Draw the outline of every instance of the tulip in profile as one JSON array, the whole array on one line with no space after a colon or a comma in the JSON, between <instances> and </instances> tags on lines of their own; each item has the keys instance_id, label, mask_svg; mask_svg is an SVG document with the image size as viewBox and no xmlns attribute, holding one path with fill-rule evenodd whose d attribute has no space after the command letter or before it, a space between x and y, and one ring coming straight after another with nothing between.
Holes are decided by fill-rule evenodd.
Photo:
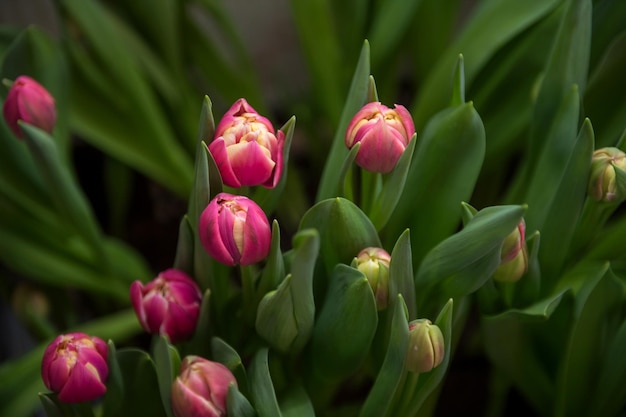
<instances>
[{"instance_id":1,"label":"tulip in profile","mask_svg":"<svg viewBox=\"0 0 626 417\"><path fill-rule=\"evenodd\" d=\"M6 122L17 137L22 138L22 132L18 124L21 119L24 122L37 127L49 133L52 133L56 120L56 112L54 99L46 89L36 81L27 76L19 76L14 82L10 89L3 107L3 115Z\"/></svg>"},{"instance_id":2,"label":"tulip in profile","mask_svg":"<svg viewBox=\"0 0 626 417\"><path fill-rule=\"evenodd\" d=\"M355 144L360 143L360 147L356 159L356 164L368 171L379 173L387 173L393 170L402 154L415 133L414 123L409 112L404 106L396 105L393 110L379 102L370 102L358 111L349 124L346 132L345 143L350 150Z\"/></svg>"},{"instance_id":3,"label":"tulip in profile","mask_svg":"<svg viewBox=\"0 0 626 417\"><path fill-rule=\"evenodd\" d=\"M171 401L173 413L177 417L219 417L226 416L227 408L227 396L230 385L238 386L235 377L227 367L219 363L210 361L199 356L186 356L182 362L179 375L173 383L171 393Z\"/></svg>"},{"instance_id":4,"label":"tulip in profile","mask_svg":"<svg viewBox=\"0 0 626 417\"><path fill-rule=\"evenodd\" d=\"M213 199L201 214L199 222L199 237L206 251L216 260L226 265L233 266L238 264L249 265L264 259L269 253L271 237L271 230L267 217L261 208L252 200L246 197L233 195L226 193L220 193Z\"/></svg>"},{"instance_id":5,"label":"tulip in profile","mask_svg":"<svg viewBox=\"0 0 626 417\"><path fill-rule=\"evenodd\" d=\"M202 295L198 286L185 272L175 269L169 269L160 273L156 278L145 285L138 281L132 283L130 289L130 298L139 321L143 328L149 333L167 336L172 343L177 343L191 337L195 330L199 314Z\"/></svg>"},{"instance_id":6,"label":"tulip in profile","mask_svg":"<svg viewBox=\"0 0 626 417\"><path fill-rule=\"evenodd\" d=\"M224 184L233 187L251 186L262 185L268 188L273 188L278 184L283 168L283 158L284 136L283 132L279 130L277 135L268 119L260 115L249 105L245 99L241 98L228 110L216 128L215 137L208 147L218 167Z\"/></svg>"},{"instance_id":7,"label":"tulip in profile","mask_svg":"<svg viewBox=\"0 0 626 417\"><path fill-rule=\"evenodd\" d=\"M430 320L426 319L419 319L409 322L409 346L406 357L406 366L409 371L420 373L429 372L440 364L443 360L445 354L443 334L437 325L432 324Z\"/></svg>"},{"instance_id":8,"label":"tulip in profile","mask_svg":"<svg viewBox=\"0 0 626 417\"><path fill-rule=\"evenodd\" d=\"M502 282L516 282L525 274L528 267L528 254L525 241L525 223L523 218L514 231L509 234L504 241L501 250L501 263L493 275L494 280Z\"/></svg>"},{"instance_id":9,"label":"tulip in profile","mask_svg":"<svg viewBox=\"0 0 626 417\"><path fill-rule=\"evenodd\" d=\"M372 247L368 247L359 252L356 259L356 268L366 276L374 294L378 310L383 310L387 308L388 302L388 294L389 268L391 257L388 252L381 248Z\"/></svg>"},{"instance_id":10,"label":"tulip in profile","mask_svg":"<svg viewBox=\"0 0 626 417\"><path fill-rule=\"evenodd\" d=\"M590 179L588 190L590 197L596 201L609 202L622 199L626 197L625 195L619 195L617 176L616 170L626 171L626 153L619 149L614 147L607 147L596 150L593 154L592 161Z\"/></svg>"},{"instance_id":11,"label":"tulip in profile","mask_svg":"<svg viewBox=\"0 0 626 417\"><path fill-rule=\"evenodd\" d=\"M58 394L58 399L62 402L75 403L93 400L103 395L106 391L105 383L108 375L107 355L108 351L107 344L101 339L82 333L70 333L64 335L60 335L49 344L44 353L42 363L42 376L45 386Z\"/></svg>"}]
</instances>

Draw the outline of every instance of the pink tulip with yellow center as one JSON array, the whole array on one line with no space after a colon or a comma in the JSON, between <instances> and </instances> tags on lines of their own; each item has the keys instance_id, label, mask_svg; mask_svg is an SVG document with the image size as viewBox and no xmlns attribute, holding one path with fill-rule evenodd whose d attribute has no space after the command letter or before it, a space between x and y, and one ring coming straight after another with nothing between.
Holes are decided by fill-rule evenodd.
<instances>
[{"instance_id":1,"label":"pink tulip with yellow center","mask_svg":"<svg viewBox=\"0 0 626 417\"><path fill-rule=\"evenodd\" d=\"M92 337L82 333L70 333L64 335L60 335L49 344L44 353L42 361L42 378L46 387L52 391L58 393L58 399L62 402L75 403L93 400L103 395L106 391L105 383L109 373L107 363L108 347L104 341L96 337Z\"/></svg>"},{"instance_id":2,"label":"pink tulip with yellow center","mask_svg":"<svg viewBox=\"0 0 626 417\"><path fill-rule=\"evenodd\" d=\"M216 128L215 137L208 147L218 167L224 184L233 187L252 186L261 185L267 188L275 188L279 181L283 170L283 158L284 136L283 132L279 130L276 134L272 125L268 119L260 115L249 105L245 99L241 98L228 110Z\"/></svg>"},{"instance_id":3,"label":"pink tulip with yellow center","mask_svg":"<svg viewBox=\"0 0 626 417\"><path fill-rule=\"evenodd\" d=\"M346 132L345 143L349 150L356 144L361 143L356 158L356 164L366 170L377 173L387 173L393 170L402 154L415 133L414 123L409 112L404 106L396 105L392 110L379 102L371 102L362 107L354 116L349 124Z\"/></svg>"},{"instance_id":4,"label":"pink tulip with yellow center","mask_svg":"<svg viewBox=\"0 0 626 417\"><path fill-rule=\"evenodd\" d=\"M199 236L203 246L210 256L222 263L231 266L239 264L244 265L252 264L265 258L269 253L271 237L271 231L268 219L262 209L252 200L243 196L238 196L226 193L220 193L212 200L200 216L199 225Z\"/></svg>"}]
</instances>

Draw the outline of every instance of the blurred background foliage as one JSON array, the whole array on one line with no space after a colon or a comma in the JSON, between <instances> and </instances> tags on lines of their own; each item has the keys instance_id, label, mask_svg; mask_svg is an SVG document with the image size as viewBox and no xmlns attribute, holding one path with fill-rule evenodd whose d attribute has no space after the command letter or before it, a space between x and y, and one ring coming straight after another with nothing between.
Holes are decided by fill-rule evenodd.
<instances>
[{"instance_id":1,"label":"blurred background foliage","mask_svg":"<svg viewBox=\"0 0 626 417\"><path fill-rule=\"evenodd\" d=\"M370 66L381 102L404 104L413 114L419 139L432 117L449 105L457 56L463 53L465 95L480 115L486 136L484 158L467 199L477 208L504 203L529 203L528 231L542 230L542 248L559 246L560 227L543 229L546 217L558 215L558 204L533 212L533 202L541 202L545 192L541 149L550 139L555 114L563 111L575 138L585 116L591 120L580 143L615 147L626 125L626 84L621 80L626 63L626 2L619 0L343 0L279 0L258 2L203 0L124 1L120 0L4 1L0 7L0 76L8 80L27 73L41 82L56 98L59 120L55 134L59 152L44 153L35 162L17 141L3 139L0 155L0 319L9 333L0 344L0 415L27 416L35 409L41 347L29 350L62 330L81 328L122 342L140 333L129 305L127 287L134 279L146 279L173 263L179 220L192 187L198 110L205 94L211 97L216 119L239 97L244 97L278 126L294 113L297 117L286 191L290 203L276 208L283 235L292 236L309 205L327 194L324 168L364 39L370 40ZM567 373L549 364L537 373L543 377L532 383L532 370L517 369L516 362L525 363L514 350L489 351L498 345L487 343L487 356L502 371L495 376L518 387L528 408L545 415L556 376L567 379ZM620 238L626 222L622 220L594 233L598 242L588 254L597 264L569 272L564 281L590 276L605 286L591 287L589 297L608 296L626 266ZM483 336L512 341L529 337L522 323L486 318ZM543 268L556 278L542 286L543 296L559 294L536 309L539 317L560 299L558 279L566 262L563 258ZM486 393L473 400L460 400L458 384L468 384L467 372L483 372L487 367L484 355L450 376L454 400L481 402ZM380 236L387 247L393 244L413 214L410 201L400 201L404 208ZM441 239L434 233L423 247L415 242L431 220L424 217L411 223L416 264ZM470 325L460 357L476 355L481 345ZM563 350L563 341L552 341L541 360L548 362ZM445 175L457 169L454 158L433 160ZM55 161L65 161L61 185L50 180ZM532 323L537 340L555 338ZM437 194L440 183L435 176L425 190ZM564 403L575 398L576 387L560 396ZM562 310L550 320L566 320L570 310ZM503 404L490 405L492 413L507 407L505 395ZM4 123L0 127L2 139L12 137ZM57 198L61 188L74 190L64 199ZM606 308L624 309L619 298ZM572 104L559 111L568 93ZM564 404L555 414L570 415ZM573 311L584 315L584 302ZM572 338L584 339L586 334L574 332ZM601 262L610 258L611 269ZM565 303L582 303L573 297Z\"/></svg>"}]
</instances>

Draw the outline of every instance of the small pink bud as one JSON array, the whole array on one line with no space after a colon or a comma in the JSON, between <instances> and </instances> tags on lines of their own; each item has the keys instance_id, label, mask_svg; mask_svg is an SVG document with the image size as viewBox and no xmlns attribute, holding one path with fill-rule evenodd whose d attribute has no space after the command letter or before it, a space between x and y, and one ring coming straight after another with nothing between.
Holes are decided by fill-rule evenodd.
<instances>
[{"instance_id":1,"label":"small pink bud","mask_svg":"<svg viewBox=\"0 0 626 417\"><path fill-rule=\"evenodd\" d=\"M108 367L107 363L108 347L104 341L96 337L92 337L82 333L70 333L64 335L60 335L49 344L44 353L42 361L42 378L47 388L57 393L59 401L69 403L75 403L93 400L103 395L106 391L105 383L108 375Z\"/></svg>"},{"instance_id":2,"label":"small pink bud","mask_svg":"<svg viewBox=\"0 0 626 417\"><path fill-rule=\"evenodd\" d=\"M377 307L379 311L387 308L388 302L389 268L391 257L383 248L369 247L360 251L356 259L356 268L366 276L375 296Z\"/></svg>"},{"instance_id":3,"label":"small pink bud","mask_svg":"<svg viewBox=\"0 0 626 417\"><path fill-rule=\"evenodd\" d=\"M18 124L19 120L37 127L49 133L52 133L56 120L56 112L54 99L44 87L28 76L19 76L14 82L10 89L3 107L3 114L5 121L18 138L22 138L22 132Z\"/></svg>"},{"instance_id":4,"label":"small pink bud","mask_svg":"<svg viewBox=\"0 0 626 417\"><path fill-rule=\"evenodd\" d=\"M246 197L233 195L226 193L220 193L213 199L201 214L199 222L199 237L206 251L216 260L226 265L233 266L238 264L249 265L264 259L269 253L271 237L271 231L268 219L262 209L252 200Z\"/></svg>"},{"instance_id":5,"label":"small pink bud","mask_svg":"<svg viewBox=\"0 0 626 417\"><path fill-rule=\"evenodd\" d=\"M179 375L172 385L171 398L172 409L175 417L219 417L226 416L227 410L227 396L230 385L238 386L235 377L225 365L196 356L186 356L182 362Z\"/></svg>"},{"instance_id":6,"label":"small pink bud","mask_svg":"<svg viewBox=\"0 0 626 417\"><path fill-rule=\"evenodd\" d=\"M424 319L420 319L409 322L409 347L407 351L406 362L406 366L409 371L420 373L429 372L440 364L443 360L445 353L443 334L437 325L432 324L430 320Z\"/></svg>"},{"instance_id":7,"label":"small pink bud","mask_svg":"<svg viewBox=\"0 0 626 417\"><path fill-rule=\"evenodd\" d=\"M501 261L500 265L495 272L493 277L495 281L506 282L516 282L525 274L528 267L528 255L525 240L525 221L522 219L515 230L506 237L501 248Z\"/></svg>"},{"instance_id":8,"label":"small pink bud","mask_svg":"<svg viewBox=\"0 0 626 417\"><path fill-rule=\"evenodd\" d=\"M596 201L610 202L626 198L624 195L619 195L619 190L617 184L617 177L616 170L626 171L626 153L619 149L614 147L606 147L597 150L593 153L588 191L590 197Z\"/></svg>"},{"instance_id":9,"label":"small pink bud","mask_svg":"<svg viewBox=\"0 0 626 417\"><path fill-rule=\"evenodd\" d=\"M130 289L130 298L139 321L143 328L149 333L167 336L173 344L190 338L193 334L197 324L202 296L201 292L197 284L184 272L174 269L169 269L160 273L156 278L145 285L138 281L132 283Z\"/></svg>"},{"instance_id":10,"label":"small pink bud","mask_svg":"<svg viewBox=\"0 0 626 417\"><path fill-rule=\"evenodd\" d=\"M251 186L262 185L268 188L273 188L278 184L283 168L283 158L284 134L280 129L276 135L274 129L268 119L260 115L249 105L245 99L241 98L228 110L216 128L214 139L208 147L218 167L224 184L233 187Z\"/></svg>"},{"instance_id":11,"label":"small pink bud","mask_svg":"<svg viewBox=\"0 0 626 417\"><path fill-rule=\"evenodd\" d=\"M409 142L415 133L415 127L410 114L404 106L396 104L394 109L390 109L379 102L370 102L360 109L352 119L348 126L345 139L346 146L351 149L356 143L360 143L360 148L356 157L356 164L369 171L379 173L387 173L393 170Z\"/></svg>"}]
</instances>

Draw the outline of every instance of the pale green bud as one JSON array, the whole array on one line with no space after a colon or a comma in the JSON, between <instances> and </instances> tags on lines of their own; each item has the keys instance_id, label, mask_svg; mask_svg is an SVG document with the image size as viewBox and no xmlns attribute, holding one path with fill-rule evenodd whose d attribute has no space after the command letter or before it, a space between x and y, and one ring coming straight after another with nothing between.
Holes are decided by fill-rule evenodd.
<instances>
[{"instance_id":1,"label":"pale green bud","mask_svg":"<svg viewBox=\"0 0 626 417\"><path fill-rule=\"evenodd\" d=\"M389 268L391 257L383 248L369 247L360 251L356 259L356 268L365 275L375 296L378 311L387 309L388 302Z\"/></svg>"},{"instance_id":2,"label":"pale green bud","mask_svg":"<svg viewBox=\"0 0 626 417\"><path fill-rule=\"evenodd\" d=\"M626 172L626 154L618 148L612 147L607 147L596 150L593 154L590 178L588 190L590 197L597 201L612 202L617 198L622 199L626 196L618 195L618 189L616 178L616 168Z\"/></svg>"},{"instance_id":3,"label":"pale green bud","mask_svg":"<svg viewBox=\"0 0 626 417\"><path fill-rule=\"evenodd\" d=\"M500 265L495 272L493 277L495 281L506 282L515 282L521 278L526 272L528 267L528 255L525 240L525 221L522 219L517 228L506 237L503 243L501 251L501 261Z\"/></svg>"},{"instance_id":4,"label":"pale green bud","mask_svg":"<svg viewBox=\"0 0 626 417\"><path fill-rule=\"evenodd\" d=\"M445 346L444 337L438 326L433 324L427 319L419 319L409 322L409 346L406 357L406 368L410 371L418 373L429 372L440 364L443 360L445 353Z\"/></svg>"}]
</instances>

